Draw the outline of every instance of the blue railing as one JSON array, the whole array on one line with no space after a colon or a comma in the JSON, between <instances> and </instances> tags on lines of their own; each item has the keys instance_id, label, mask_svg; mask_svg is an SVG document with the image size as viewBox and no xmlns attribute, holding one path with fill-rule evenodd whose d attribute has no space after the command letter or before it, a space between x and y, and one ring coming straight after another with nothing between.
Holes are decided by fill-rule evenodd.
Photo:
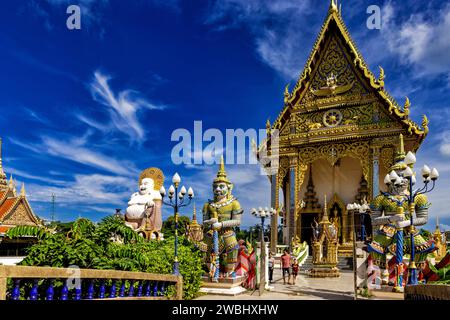
<instances>
[{"instance_id":1,"label":"blue railing","mask_svg":"<svg viewBox=\"0 0 450 320\"><path fill-rule=\"evenodd\" d=\"M72 300L119 299L150 300L159 299L168 299L168 289L172 292L171 299L182 300L182 277L170 274L158 274L112 270L81 269L73 268L33 267L23 266L0 266L0 300ZM58 280L59 286L55 285ZM8 278L10 282L8 287Z\"/></svg>"}]
</instances>

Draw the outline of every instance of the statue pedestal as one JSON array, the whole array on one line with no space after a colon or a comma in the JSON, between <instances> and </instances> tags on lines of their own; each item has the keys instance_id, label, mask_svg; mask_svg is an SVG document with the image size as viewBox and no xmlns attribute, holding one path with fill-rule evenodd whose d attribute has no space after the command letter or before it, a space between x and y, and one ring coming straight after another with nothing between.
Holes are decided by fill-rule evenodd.
<instances>
[{"instance_id":1,"label":"statue pedestal","mask_svg":"<svg viewBox=\"0 0 450 320\"><path fill-rule=\"evenodd\" d=\"M241 294L247 290L241 286L242 282L245 280L245 276L238 276L235 278L219 278L217 282L210 282L208 276L203 276L201 285L200 292L208 294L220 295L229 296L235 296Z\"/></svg>"},{"instance_id":2,"label":"statue pedestal","mask_svg":"<svg viewBox=\"0 0 450 320\"><path fill-rule=\"evenodd\" d=\"M309 277L321 278L330 277L340 277L340 273L339 269L335 266L319 265L314 265L314 266L310 271L308 274Z\"/></svg>"},{"instance_id":3,"label":"statue pedestal","mask_svg":"<svg viewBox=\"0 0 450 320\"><path fill-rule=\"evenodd\" d=\"M353 255L353 244L351 243L344 243L338 245L338 256L341 257L352 257Z\"/></svg>"}]
</instances>

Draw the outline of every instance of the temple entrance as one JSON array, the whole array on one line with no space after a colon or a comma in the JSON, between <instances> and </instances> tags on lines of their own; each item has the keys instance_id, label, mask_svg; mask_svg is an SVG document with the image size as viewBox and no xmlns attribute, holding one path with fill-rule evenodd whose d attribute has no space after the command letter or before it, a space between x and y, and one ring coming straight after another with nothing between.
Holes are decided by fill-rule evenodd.
<instances>
[{"instance_id":1,"label":"temple entrance","mask_svg":"<svg viewBox=\"0 0 450 320\"><path fill-rule=\"evenodd\" d=\"M302 225L301 232L301 240L307 242L309 246L310 254L312 254L313 231L314 219L315 217L317 222L317 215L314 213L302 213L301 216L301 227Z\"/></svg>"},{"instance_id":2,"label":"temple entrance","mask_svg":"<svg viewBox=\"0 0 450 320\"><path fill-rule=\"evenodd\" d=\"M355 226L356 240L359 241L366 241L371 240L372 236L372 228L370 215L366 213L362 214L357 214L355 217Z\"/></svg>"}]
</instances>

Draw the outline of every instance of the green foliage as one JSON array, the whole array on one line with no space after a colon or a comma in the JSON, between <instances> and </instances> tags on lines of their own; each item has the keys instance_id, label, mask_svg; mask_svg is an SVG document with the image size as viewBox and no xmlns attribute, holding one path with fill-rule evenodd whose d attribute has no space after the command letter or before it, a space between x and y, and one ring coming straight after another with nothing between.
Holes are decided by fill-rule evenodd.
<instances>
[{"instance_id":1,"label":"green foliage","mask_svg":"<svg viewBox=\"0 0 450 320\"><path fill-rule=\"evenodd\" d=\"M67 233L59 233L49 234L45 237L40 237L38 243L28 248L26 258L20 263L21 265L38 266L67 267L75 265L81 268L108 269L166 274L171 274L173 270L174 254L174 238L167 238L163 241L146 241L135 232L124 224L123 220L114 216L110 216L105 218L97 225L86 219L80 219L74 222L71 230ZM183 299L193 299L199 292L202 272L202 261L200 253L183 236L179 236L178 257L180 265L180 272L183 277ZM29 229L17 229L13 235L18 236L30 234ZM114 242L113 238L117 239L118 235L124 244ZM63 284L55 281L55 288ZM19 233L27 231L28 233Z\"/></svg>"},{"instance_id":2,"label":"green foliage","mask_svg":"<svg viewBox=\"0 0 450 320\"><path fill-rule=\"evenodd\" d=\"M95 229L95 224L91 221L87 219L83 218L78 218L73 224L70 232L70 236L76 239L79 238L87 237L91 237L94 235Z\"/></svg>"},{"instance_id":3,"label":"green foliage","mask_svg":"<svg viewBox=\"0 0 450 320\"><path fill-rule=\"evenodd\" d=\"M132 229L125 225L124 221L116 216L107 216L100 222L96 230L96 237L98 241L109 242L111 237L118 237L122 239L126 243L135 243L144 242L143 238L136 233Z\"/></svg>"},{"instance_id":4,"label":"green foliage","mask_svg":"<svg viewBox=\"0 0 450 320\"><path fill-rule=\"evenodd\" d=\"M161 231L164 235L165 239L171 237L175 235L175 220L173 216L171 216L163 222L162 230ZM187 226L190 222L190 218L186 216L182 216L180 215L178 219L178 235L184 235L186 234Z\"/></svg>"},{"instance_id":5,"label":"green foliage","mask_svg":"<svg viewBox=\"0 0 450 320\"><path fill-rule=\"evenodd\" d=\"M372 297L372 295L369 289L365 286L361 291L360 289L359 295L363 297L368 298Z\"/></svg>"},{"instance_id":6,"label":"green foliage","mask_svg":"<svg viewBox=\"0 0 450 320\"><path fill-rule=\"evenodd\" d=\"M52 221L48 226L49 229L53 229L57 232L62 232L66 233L70 231L74 222L70 222Z\"/></svg>"},{"instance_id":7,"label":"green foliage","mask_svg":"<svg viewBox=\"0 0 450 320\"><path fill-rule=\"evenodd\" d=\"M17 226L13 228L12 228L7 231L6 236L10 238L14 238L26 236L30 237L34 237L38 239L38 240L42 240L46 239L51 236L51 232L45 228L44 227L32 226Z\"/></svg>"}]
</instances>

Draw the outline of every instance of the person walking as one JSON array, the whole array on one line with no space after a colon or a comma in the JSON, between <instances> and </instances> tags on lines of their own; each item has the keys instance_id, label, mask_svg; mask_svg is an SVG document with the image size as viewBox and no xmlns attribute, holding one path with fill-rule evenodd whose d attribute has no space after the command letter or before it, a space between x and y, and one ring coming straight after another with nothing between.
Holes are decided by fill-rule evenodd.
<instances>
[{"instance_id":1,"label":"person walking","mask_svg":"<svg viewBox=\"0 0 450 320\"><path fill-rule=\"evenodd\" d=\"M299 268L299 264L296 258L294 258L292 266L292 270L293 284L296 284L296 280L298 273Z\"/></svg>"},{"instance_id":2,"label":"person walking","mask_svg":"<svg viewBox=\"0 0 450 320\"><path fill-rule=\"evenodd\" d=\"M275 262L275 258L273 257L272 253L269 253L268 265L269 275L269 283L272 283L273 281L273 274Z\"/></svg>"},{"instance_id":3,"label":"person walking","mask_svg":"<svg viewBox=\"0 0 450 320\"><path fill-rule=\"evenodd\" d=\"M283 254L281 257L282 270L283 280L283 284L286 285L286 277L285 279L286 273L288 276L288 284L290 284L290 273L291 257L287 249L285 249Z\"/></svg>"}]
</instances>

